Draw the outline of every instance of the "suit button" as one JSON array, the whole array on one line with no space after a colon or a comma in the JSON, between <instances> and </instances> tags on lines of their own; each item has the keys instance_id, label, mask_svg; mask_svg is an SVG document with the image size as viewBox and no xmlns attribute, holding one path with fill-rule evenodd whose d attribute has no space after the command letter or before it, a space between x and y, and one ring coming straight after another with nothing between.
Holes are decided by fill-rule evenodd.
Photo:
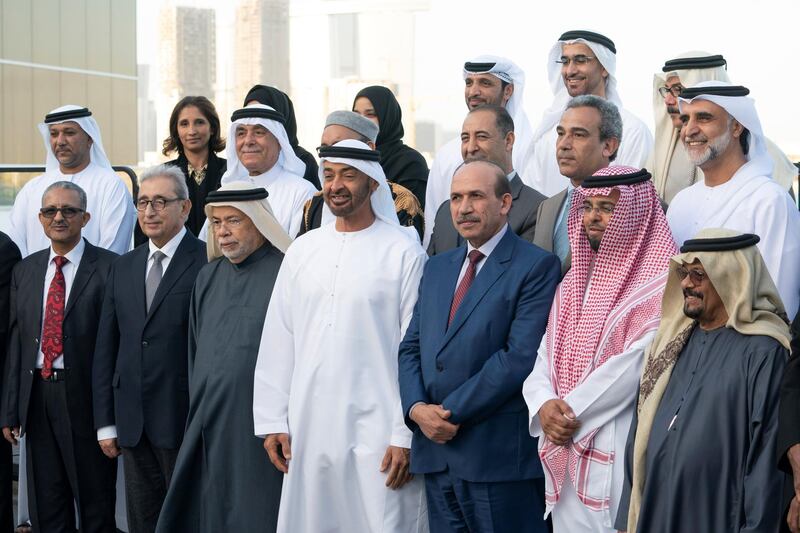
<instances>
[{"instance_id":1,"label":"suit button","mask_svg":"<svg viewBox=\"0 0 800 533\"><path fill-rule=\"evenodd\" d=\"M142 347L148 347L148 345L149 345L147 341L144 341L141 343Z\"/></svg>"},{"instance_id":2,"label":"suit button","mask_svg":"<svg viewBox=\"0 0 800 533\"><path fill-rule=\"evenodd\" d=\"M444 370L444 365L440 363L437 363L436 366L437 371L441 372L442 371Z\"/></svg>"},{"instance_id":3,"label":"suit button","mask_svg":"<svg viewBox=\"0 0 800 533\"><path fill-rule=\"evenodd\" d=\"M63 338L63 340L67 340L69 337L66 335L64 335Z\"/></svg>"}]
</instances>

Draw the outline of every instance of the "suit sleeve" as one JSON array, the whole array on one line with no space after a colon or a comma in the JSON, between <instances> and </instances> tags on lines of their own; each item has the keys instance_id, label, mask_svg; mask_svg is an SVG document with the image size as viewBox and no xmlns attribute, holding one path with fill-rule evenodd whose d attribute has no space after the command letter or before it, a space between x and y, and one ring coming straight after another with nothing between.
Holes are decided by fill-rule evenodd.
<instances>
[{"instance_id":1,"label":"suit sleeve","mask_svg":"<svg viewBox=\"0 0 800 533\"><path fill-rule=\"evenodd\" d=\"M116 310L115 287L115 280L117 272L117 265L113 265L107 279L97 336L92 368L93 407L95 429L106 428L115 424L113 387L112 387L120 341L119 326Z\"/></svg>"},{"instance_id":2,"label":"suit sleeve","mask_svg":"<svg viewBox=\"0 0 800 533\"><path fill-rule=\"evenodd\" d=\"M3 368L6 356L8 344L9 320L9 303L11 279L13 268L21 259L21 255L17 246L11 240L7 240L0 251L0 368Z\"/></svg>"},{"instance_id":3,"label":"suit sleeve","mask_svg":"<svg viewBox=\"0 0 800 533\"><path fill-rule=\"evenodd\" d=\"M793 445L800 443L800 315L799 313L792 323L792 352L783 374L780 393L779 424L777 449L778 455L778 467L787 473L792 474L792 470L786 454Z\"/></svg>"},{"instance_id":4,"label":"suit sleeve","mask_svg":"<svg viewBox=\"0 0 800 533\"><path fill-rule=\"evenodd\" d=\"M441 404L452 413L450 421L457 424L464 424L488 416L513 395L521 392L523 383L533 369L539 346L546 327L547 319L559 277L559 262L556 256L548 254L537 262L527 275L521 289L506 345L488 358L481 369L448 395Z\"/></svg>"},{"instance_id":5,"label":"suit sleeve","mask_svg":"<svg viewBox=\"0 0 800 533\"><path fill-rule=\"evenodd\" d=\"M17 294L22 272L21 268L15 268L12 274L9 292L9 332L8 349L4 369L4 386L2 392L2 404L0 408L0 427L16 427L20 425L18 404L19 398L19 392L21 349L17 307Z\"/></svg>"},{"instance_id":6,"label":"suit sleeve","mask_svg":"<svg viewBox=\"0 0 800 533\"><path fill-rule=\"evenodd\" d=\"M421 318L420 313L425 304L424 299L425 273L420 281L417 300L415 304L412 316L399 347L398 360L398 375L402 408L406 425L413 430L418 426L409 417L409 409L418 402L429 403L429 399L424 385L422 373L420 343L419 335Z\"/></svg>"}]
</instances>

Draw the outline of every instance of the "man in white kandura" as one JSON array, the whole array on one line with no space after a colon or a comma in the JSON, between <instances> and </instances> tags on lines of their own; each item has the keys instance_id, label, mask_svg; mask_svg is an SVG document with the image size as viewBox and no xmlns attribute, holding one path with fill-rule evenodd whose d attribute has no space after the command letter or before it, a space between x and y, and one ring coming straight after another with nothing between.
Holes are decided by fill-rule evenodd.
<instances>
[{"instance_id":1,"label":"man in white kandura","mask_svg":"<svg viewBox=\"0 0 800 533\"><path fill-rule=\"evenodd\" d=\"M291 245L281 266L267 312L255 371L253 408L256 436L266 437L264 446L274 466L285 473L277 530L286 533L316 533L322 531L408 533L427 531L427 514L422 479L412 479L408 472L411 431L405 426L398 387L398 347L411 317L426 256L419 243L400 227L390 193L377 153L358 140L344 140L320 150L320 173L325 201L337 220L303 235Z\"/></svg>"}]
</instances>

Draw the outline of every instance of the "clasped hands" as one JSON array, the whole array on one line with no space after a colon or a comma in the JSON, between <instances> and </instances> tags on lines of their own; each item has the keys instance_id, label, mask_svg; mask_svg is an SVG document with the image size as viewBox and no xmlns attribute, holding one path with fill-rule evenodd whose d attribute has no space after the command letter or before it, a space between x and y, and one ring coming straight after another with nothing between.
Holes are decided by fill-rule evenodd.
<instances>
[{"instance_id":1,"label":"clasped hands","mask_svg":"<svg viewBox=\"0 0 800 533\"><path fill-rule=\"evenodd\" d=\"M410 418L418 425L425 436L429 439L438 444L443 444L453 439L457 433L460 426L452 423L448 421L452 413L441 405L420 403L416 405L411 409Z\"/></svg>"},{"instance_id":2,"label":"clasped hands","mask_svg":"<svg viewBox=\"0 0 800 533\"><path fill-rule=\"evenodd\" d=\"M560 399L551 399L544 403L538 411L541 426L545 435L553 444L561 446L567 445L575 433L579 429L580 424L570 406L564 401Z\"/></svg>"}]
</instances>

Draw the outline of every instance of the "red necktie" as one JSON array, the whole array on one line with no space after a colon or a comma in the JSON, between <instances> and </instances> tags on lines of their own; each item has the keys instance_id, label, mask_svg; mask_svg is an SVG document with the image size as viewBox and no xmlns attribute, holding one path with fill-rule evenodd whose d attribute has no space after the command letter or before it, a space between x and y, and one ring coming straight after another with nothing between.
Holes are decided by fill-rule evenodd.
<instances>
[{"instance_id":1,"label":"red necktie","mask_svg":"<svg viewBox=\"0 0 800 533\"><path fill-rule=\"evenodd\" d=\"M68 261L64 256L56 256L54 259L56 270L48 291L45 312L41 349L44 356L44 360L41 373L43 378L49 379L52 374L52 368L54 360L63 353L63 323L65 304L65 280L62 270L63 265Z\"/></svg>"},{"instance_id":2,"label":"red necktie","mask_svg":"<svg viewBox=\"0 0 800 533\"><path fill-rule=\"evenodd\" d=\"M477 263L485 256L478 250L472 250L468 255L469 262L465 274L457 288L452 301L448 323L448 327L455 316L456 312L472 283L476 275Z\"/></svg>"}]
</instances>

